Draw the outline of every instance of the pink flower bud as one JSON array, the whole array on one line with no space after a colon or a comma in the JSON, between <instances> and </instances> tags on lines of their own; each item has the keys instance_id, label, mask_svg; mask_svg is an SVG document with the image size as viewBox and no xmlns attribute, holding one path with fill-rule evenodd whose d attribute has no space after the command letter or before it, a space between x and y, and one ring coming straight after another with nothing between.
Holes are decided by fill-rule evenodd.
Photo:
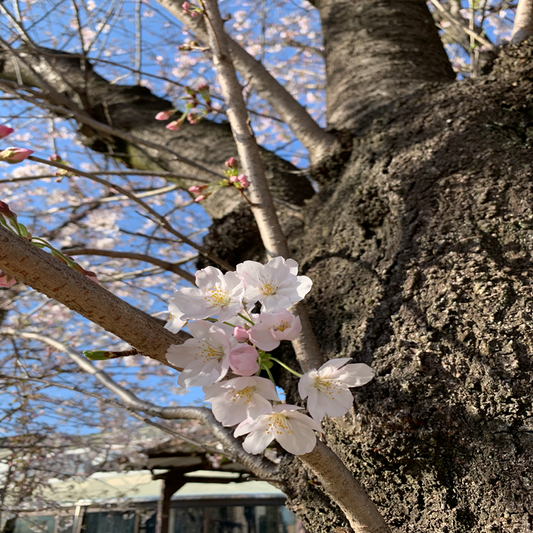
<instances>
[{"instance_id":1,"label":"pink flower bud","mask_svg":"<svg viewBox=\"0 0 533 533\"><path fill-rule=\"evenodd\" d=\"M226 161L225 164L228 168L232 168L234 169L238 168L238 161L236 158L232 157Z\"/></svg>"},{"instance_id":2,"label":"pink flower bud","mask_svg":"<svg viewBox=\"0 0 533 533\"><path fill-rule=\"evenodd\" d=\"M182 124L182 121L178 120L179 121L173 121L166 125L166 129L168 129L172 131L176 131L179 130Z\"/></svg>"},{"instance_id":3,"label":"pink flower bud","mask_svg":"<svg viewBox=\"0 0 533 533\"><path fill-rule=\"evenodd\" d=\"M187 117L189 123L193 125L199 122L199 117L197 114L193 113L189 113Z\"/></svg>"},{"instance_id":4,"label":"pink flower bud","mask_svg":"<svg viewBox=\"0 0 533 533\"><path fill-rule=\"evenodd\" d=\"M15 130L11 128L3 125L0 125L0 139L2 139L6 137L12 133Z\"/></svg>"},{"instance_id":5,"label":"pink flower bud","mask_svg":"<svg viewBox=\"0 0 533 533\"><path fill-rule=\"evenodd\" d=\"M209 195L201 195L197 197L196 197L194 201L196 202L200 202L206 199Z\"/></svg>"},{"instance_id":6,"label":"pink flower bud","mask_svg":"<svg viewBox=\"0 0 533 533\"><path fill-rule=\"evenodd\" d=\"M197 17L200 14L196 11L192 11L191 13L190 11L190 16L193 18Z\"/></svg>"},{"instance_id":7,"label":"pink flower bud","mask_svg":"<svg viewBox=\"0 0 533 533\"><path fill-rule=\"evenodd\" d=\"M237 342L242 343L246 342L249 340L249 336L248 332L245 328L238 326L236 327L235 327L233 331L233 335Z\"/></svg>"},{"instance_id":8,"label":"pink flower bud","mask_svg":"<svg viewBox=\"0 0 533 533\"><path fill-rule=\"evenodd\" d=\"M237 183L239 181L238 176L232 175L234 176L230 176L229 179L231 183Z\"/></svg>"},{"instance_id":9,"label":"pink flower bud","mask_svg":"<svg viewBox=\"0 0 533 533\"><path fill-rule=\"evenodd\" d=\"M3 287L8 288L12 286L17 283L17 280L2 271L0 271L0 287Z\"/></svg>"},{"instance_id":10,"label":"pink flower bud","mask_svg":"<svg viewBox=\"0 0 533 533\"><path fill-rule=\"evenodd\" d=\"M259 371L259 365L257 361L259 355L257 351L254 347L247 344L243 344L230 351L229 360L230 367L233 371L235 373L242 376L251 376Z\"/></svg>"},{"instance_id":11,"label":"pink flower bud","mask_svg":"<svg viewBox=\"0 0 533 533\"><path fill-rule=\"evenodd\" d=\"M238 181L239 181L242 188L248 188L250 184L246 175L241 174L241 175L238 176Z\"/></svg>"},{"instance_id":12,"label":"pink flower bud","mask_svg":"<svg viewBox=\"0 0 533 533\"><path fill-rule=\"evenodd\" d=\"M184 13L188 13L189 8L190 10L191 5L188 1L184 1L182 5L182 9Z\"/></svg>"},{"instance_id":13,"label":"pink flower bud","mask_svg":"<svg viewBox=\"0 0 533 533\"><path fill-rule=\"evenodd\" d=\"M10 147L0 152L0 160L11 164L15 164L20 162L28 158L35 151L31 150L22 148Z\"/></svg>"},{"instance_id":14,"label":"pink flower bud","mask_svg":"<svg viewBox=\"0 0 533 533\"><path fill-rule=\"evenodd\" d=\"M207 186L203 185L202 186L194 185L196 186L191 186L188 190L193 193L197 194L203 191Z\"/></svg>"},{"instance_id":15,"label":"pink flower bud","mask_svg":"<svg viewBox=\"0 0 533 533\"><path fill-rule=\"evenodd\" d=\"M158 113L155 117L156 120L160 120L161 121L170 119L171 115L174 114L174 110L169 110L167 111L163 111Z\"/></svg>"}]
</instances>

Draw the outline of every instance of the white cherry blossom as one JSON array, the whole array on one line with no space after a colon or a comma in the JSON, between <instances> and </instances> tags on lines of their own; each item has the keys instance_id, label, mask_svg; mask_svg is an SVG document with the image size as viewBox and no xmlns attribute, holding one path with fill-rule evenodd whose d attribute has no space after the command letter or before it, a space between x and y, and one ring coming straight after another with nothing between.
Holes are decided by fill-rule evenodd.
<instances>
[{"instance_id":1,"label":"white cherry blossom","mask_svg":"<svg viewBox=\"0 0 533 533\"><path fill-rule=\"evenodd\" d=\"M292 405L276 405L270 411L254 419L249 417L238 425L234 433L236 437L248 434L243 443L243 447L248 453L255 454L261 453L273 440L277 440L283 448L294 455L301 455L311 452L316 444L316 437L314 431L323 431L319 423L298 411L299 407Z\"/></svg>"},{"instance_id":2,"label":"white cherry blossom","mask_svg":"<svg viewBox=\"0 0 533 533\"><path fill-rule=\"evenodd\" d=\"M254 418L271 411L272 406L268 400L280 401L273 383L269 379L258 377L240 377L203 387L205 395L205 400L212 403L212 410L215 418L225 426L234 426L249 417Z\"/></svg>"},{"instance_id":3,"label":"white cherry blossom","mask_svg":"<svg viewBox=\"0 0 533 533\"><path fill-rule=\"evenodd\" d=\"M258 348L265 351L269 351L278 347L281 340L294 340L301 333L301 323L299 318L285 309L271 314L261 313L258 318L258 323L252 327L247 332L250 339Z\"/></svg>"},{"instance_id":4,"label":"white cherry blossom","mask_svg":"<svg viewBox=\"0 0 533 533\"><path fill-rule=\"evenodd\" d=\"M171 296L168 305L170 313L169 320L165 326L165 328L173 333L177 333L186 325L187 321L180 318L183 314L182 310L178 308L173 299Z\"/></svg>"},{"instance_id":5,"label":"white cherry blossom","mask_svg":"<svg viewBox=\"0 0 533 533\"><path fill-rule=\"evenodd\" d=\"M171 313L179 320L184 321L192 319L203 319L218 315L220 321L224 321L240 312L243 308L243 299L245 292L245 287L241 278L234 272L223 273L219 270L210 266L196 272L196 284L198 288L183 288L176 292L169 300L169 309L172 304Z\"/></svg>"},{"instance_id":6,"label":"white cherry blossom","mask_svg":"<svg viewBox=\"0 0 533 533\"><path fill-rule=\"evenodd\" d=\"M262 312L271 313L281 309L290 307L294 303L301 301L310 290L312 285L311 279L305 276L297 276L298 266L295 260L278 257L272 259L265 265L252 261L245 261L237 266L237 272L245 282L246 286L245 300L252 304L258 301L262 303Z\"/></svg>"},{"instance_id":7,"label":"white cherry blossom","mask_svg":"<svg viewBox=\"0 0 533 533\"><path fill-rule=\"evenodd\" d=\"M227 374L229 367L229 354L232 348L237 345L236 341L223 330L215 325L205 321L200 321L189 324L189 330L193 338L186 341L181 345L171 345L166 354L168 361L174 365L183 368L178 379L178 384L183 387L210 385L220 380Z\"/></svg>"},{"instance_id":8,"label":"white cherry blossom","mask_svg":"<svg viewBox=\"0 0 533 533\"><path fill-rule=\"evenodd\" d=\"M362 363L348 364L350 358L339 358L327 362L317 370L313 370L303 375L299 382L298 389L302 399L308 398L307 407L310 414L315 420L321 421L325 414L334 417L343 416L353 404L353 398L349 388L361 386L369 382L374 376L372 369L367 365Z\"/></svg>"}]
</instances>

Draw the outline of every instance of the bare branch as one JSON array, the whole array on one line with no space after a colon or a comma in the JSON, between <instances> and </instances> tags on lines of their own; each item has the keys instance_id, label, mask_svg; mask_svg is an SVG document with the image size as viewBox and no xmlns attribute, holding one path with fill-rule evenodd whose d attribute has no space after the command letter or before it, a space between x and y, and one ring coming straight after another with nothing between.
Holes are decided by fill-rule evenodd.
<instances>
[{"instance_id":1,"label":"bare branch","mask_svg":"<svg viewBox=\"0 0 533 533\"><path fill-rule=\"evenodd\" d=\"M172 263L144 254L127 252L125 251L105 250L88 248L76 248L74 249L69 249L65 252L70 256L81 255L94 255L108 257L130 259L142 261L159 266L163 269L174 273L193 284L195 284L195 276L180 268L176 263Z\"/></svg>"},{"instance_id":2,"label":"bare branch","mask_svg":"<svg viewBox=\"0 0 533 533\"><path fill-rule=\"evenodd\" d=\"M309 153L312 163L317 163L338 146L335 136L323 130L312 118L305 109L267 70L261 63L256 60L237 43L227 36L227 44L236 68L262 99L267 101L307 149ZM180 0L156 0L160 4L196 34L200 40L208 44L209 40L208 30L202 17L193 18L183 13Z\"/></svg>"},{"instance_id":3,"label":"bare branch","mask_svg":"<svg viewBox=\"0 0 533 533\"><path fill-rule=\"evenodd\" d=\"M141 411L149 415L165 419L190 419L202 421L208 426L214 437L222 443L225 448L225 453L241 463L255 473L266 480L273 480L277 473L277 466L268 459L247 454L242 448L240 441L233 437L232 430L224 427L216 420L209 409L198 407L161 407L140 399L131 392L117 383L104 371L96 368L89 360L73 351L63 344L48 337L34 333L17 331L10 329L1 329L0 333L37 340L45 343L68 355L81 369L93 376L105 387L119 397L127 408Z\"/></svg>"},{"instance_id":4,"label":"bare branch","mask_svg":"<svg viewBox=\"0 0 533 533\"><path fill-rule=\"evenodd\" d=\"M225 455L231 458L231 455L225 453L225 451L210 447L168 427L168 426L155 422L139 413L133 409L117 401L100 395L76 386L68 385L56 381L44 379L32 376L26 376L22 377L0 374L0 379L8 381L15 381L25 382L29 381L42 384L48 387L55 387L79 393L79 394L94 398L103 403L108 404L126 411L132 416L146 423L163 431L176 438L183 440L208 452ZM5 331L0 331L0 334L9 334ZM13 449L13 446L9 446L9 449Z\"/></svg>"},{"instance_id":5,"label":"bare branch","mask_svg":"<svg viewBox=\"0 0 533 533\"><path fill-rule=\"evenodd\" d=\"M195 249L200 253L223 268L230 271L235 268L225 261L205 251L202 247L174 228L165 217L161 215L145 202L137 195L118 185L99 177L95 174L85 172L70 166L54 161L49 161L33 156L29 156L29 160L41 163L58 168L79 176L85 177L116 190L143 207L159 224L163 228L180 239L184 243Z\"/></svg>"},{"instance_id":6,"label":"bare branch","mask_svg":"<svg viewBox=\"0 0 533 533\"><path fill-rule=\"evenodd\" d=\"M453 24L462 31L470 37L486 47L493 52L497 53L500 49L496 46L486 38L482 36L477 32L473 29L463 24L442 5L439 0L429 0L439 12Z\"/></svg>"}]
</instances>

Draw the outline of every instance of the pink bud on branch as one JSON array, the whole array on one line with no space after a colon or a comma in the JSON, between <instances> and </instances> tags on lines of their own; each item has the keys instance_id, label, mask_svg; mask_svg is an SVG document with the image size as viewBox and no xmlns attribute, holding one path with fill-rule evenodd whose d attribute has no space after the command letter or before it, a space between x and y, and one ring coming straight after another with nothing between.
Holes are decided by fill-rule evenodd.
<instances>
[{"instance_id":1,"label":"pink bud on branch","mask_svg":"<svg viewBox=\"0 0 533 533\"><path fill-rule=\"evenodd\" d=\"M14 129L3 125L0 125L0 139L2 139L13 133Z\"/></svg>"},{"instance_id":2,"label":"pink bud on branch","mask_svg":"<svg viewBox=\"0 0 533 533\"><path fill-rule=\"evenodd\" d=\"M180 120L176 121L174 121L166 125L166 129L168 129L172 131L176 131L179 130L183 122Z\"/></svg>"},{"instance_id":3,"label":"pink bud on branch","mask_svg":"<svg viewBox=\"0 0 533 533\"><path fill-rule=\"evenodd\" d=\"M15 284L16 284L17 280L0 270L0 287L2 287L9 288Z\"/></svg>"},{"instance_id":4,"label":"pink bud on branch","mask_svg":"<svg viewBox=\"0 0 533 533\"><path fill-rule=\"evenodd\" d=\"M246 175L242 174L238 176L238 180L242 188L248 188L250 184L250 183Z\"/></svg>"},{"instance_id":5,"label":"pink bud on branch","mask_svg":"<svg viewBox=\"0 0 533 533\"><path fill-rule=\"evenodd\" d=\"M198 186L199 185L196 185L192 186L188 189L189 191L190 192L198 194L199 193L206 189L207 187L206 185Z\"/></svg>"},{"instance_id":6,"label":"pink bud on branch","mask_svg":"<svg viewBox=\"0 0 533 533\"><path fill-rule=\"evenodd\" d=\"M10 164L15 164L20 162L28 158L28 157L35 152L32 150L22 148L10 147L0 152L0 161L6 162Z\"/></svg>"},{"instance_id":7,"label":"pink bud on branch","mask_svg":"<svg viewBox=\"0 0 533 533\"><path fill-rule=\"evenodd\" d=\"M232 169L237 169L239 164L237 159L233 157L232 157L225 162L225 166Z\"/></svg>"},{"instance_id":8,"label":"pink bud on branch","mask_svg":"<svg viewBox=\"0 0 533 533\"><path fill-rule=\"evenodd\" d=\"M175 110L173 108L172 110L164 111L158 113L155 117L155 119L161 121L165 120L169 120L171 116L175 113Z\"/></svg>"}]
</instances>

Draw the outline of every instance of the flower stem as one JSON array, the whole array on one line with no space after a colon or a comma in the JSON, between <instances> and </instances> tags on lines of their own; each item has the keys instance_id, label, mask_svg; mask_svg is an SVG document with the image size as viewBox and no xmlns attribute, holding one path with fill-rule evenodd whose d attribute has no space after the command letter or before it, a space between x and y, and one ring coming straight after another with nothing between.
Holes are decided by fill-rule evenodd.
<instances>
[{"instance_id":1,"label":"flower stem","mask_svg":"<svg viewBox=\"0 0 533 533\"><path fill-rule=\"evenodd\" d=\"M255 323L249 318L248 318L242 314L240 313L238 313L238 316L242 318L246 321L253 325L255 325Z\"/></svg>"},{"instance_id":2,"label":"flower stem","mask_svg":"<svg viewBox=\"0 0 533 533\"><path fill-rule=\"evenodd\" d=\"M302 374L299 373L293 370L289 367L277 359L271 356L269 360L276 362L279 364L287 370L296 376L300 378L302 377Z\"/></svg>"},{"instance_id":3,"label":"flower stem","mask_svg":"<svg viewBox=\"0 0 533 533\"><path fill-rule=\"evenodd\" d=\"M264 370L266 371L269 378L276 387L276 384L271 372L267 367L263 367Z\"/></svg>"}]
</instances>

